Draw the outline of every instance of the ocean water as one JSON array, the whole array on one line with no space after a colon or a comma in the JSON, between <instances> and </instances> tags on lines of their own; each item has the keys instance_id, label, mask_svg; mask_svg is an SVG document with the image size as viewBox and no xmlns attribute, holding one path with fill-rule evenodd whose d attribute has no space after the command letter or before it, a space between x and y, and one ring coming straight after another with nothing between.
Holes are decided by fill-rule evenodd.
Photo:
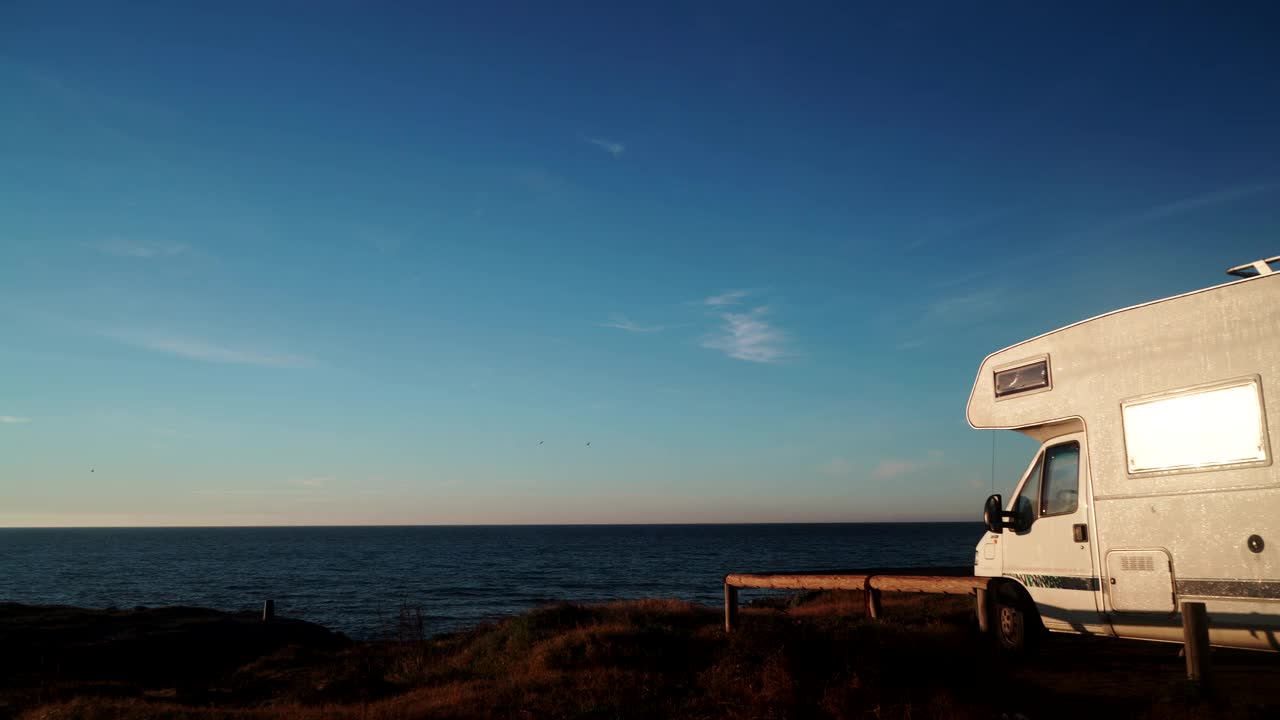
<instances>
[{"instance_id":1,"label":"ocean water","mask_svg":"<svg viewBox=\"0 0 1280 720\"><path fill-rule=\"evenodd\" d=\"M210 528L66 529L0 529L0 602L67 604L86 607L192 605L232 611L259 610L267 597L275 601L277 614L312 621L359 638L376 638L388 632L402 602L422 608L430 633L453 631L554 601L599 601L655 597L682 599L712 605L722 604L722 576L729 572L752 572L972 565L974 546L984 530L977 523L879 523L857 524Z\"/></svg>"}]
</instances>

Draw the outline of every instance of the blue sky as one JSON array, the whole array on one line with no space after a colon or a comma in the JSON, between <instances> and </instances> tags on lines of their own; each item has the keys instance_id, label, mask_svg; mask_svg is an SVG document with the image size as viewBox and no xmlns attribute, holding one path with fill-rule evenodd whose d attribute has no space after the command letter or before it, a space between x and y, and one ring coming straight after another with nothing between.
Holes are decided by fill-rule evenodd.
<instances>
[{"instance_id":1,"label":"blue sky","mask_svg":"<svg viewBox=\"0 0 1280 720\"><path fill-rule=\"evenodd\" d=\"M1270 8L988 5L982 15L943 2L891 8L700 3L681 5L272 3L169 4L13 2L2 13L0 44L0 525L88 525L812 521L976 518L991 481L991 435L967 428L963 410L978 363L989 351L1099 312L1221 282L1226 267L1280 252L1280 64ZM997 488L1007 492L1029 455L1031 443L1008 432L997 440Z\"/></svg>"}]
</instances>

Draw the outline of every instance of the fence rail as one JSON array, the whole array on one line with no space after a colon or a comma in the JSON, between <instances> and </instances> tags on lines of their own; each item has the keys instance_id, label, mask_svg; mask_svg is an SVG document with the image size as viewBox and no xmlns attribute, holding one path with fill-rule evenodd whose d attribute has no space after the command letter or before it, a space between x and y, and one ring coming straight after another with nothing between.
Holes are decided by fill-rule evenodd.
<instances>
[{"instance_id":1,"label":"fence rail","mask_svg":"<svg viewBox=\"0 0 1280 720\"><path fill-rule=\"evenodd\" d=\"M725 576L725 630L730 633L738 621L738 588L810 590L860 590L865 592L867 615L876 619L882 615L881 592L905 592L976 596L980 623L985 627L989 618L983 617L988 589L994 578L967 576L831 573L733 573Z\"/></svg>"},{"instance_id":2,"label":"fence rail","mask_svg":"<svg viewBox=\"0 0 1280 720\"><path fill-rule=\"evenodd\" d=\"M864 592L866 613L871 619L882 616L881 592L922 593L973 596L979 627L985 634L991 627L995 610L993 587L1001 578L952 575L923 575L860 573L732 573L724 576L724 626L727 634L738 624L738 592L739 588L806 590L860 590ZM1211 688L1212 670L1208 630L1209 623L1203 602L1183 602L1181 608L1188 679L1207 689Z\"/></svg>"}]
</instances>

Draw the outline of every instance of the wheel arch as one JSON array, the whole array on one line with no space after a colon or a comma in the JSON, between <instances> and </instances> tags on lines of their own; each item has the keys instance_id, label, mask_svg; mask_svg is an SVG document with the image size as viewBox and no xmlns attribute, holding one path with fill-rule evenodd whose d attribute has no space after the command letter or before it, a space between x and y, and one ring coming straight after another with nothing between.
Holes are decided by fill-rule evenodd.
<instances>
[{"instance_id":1,"label":"wheel arch","mask_svg":"<svg viewBox=\"0 0 1280 720\"><path fill-rule=\"evenodd\" d=\"M1038 608L1028 589L1019 581L1013 578L1003 577L997 579L992 583L991 590L997 606L1001 604L1019 606L1033 622L1036 628L1041 631L1045 630Z\"/></svg>"}]
</instances>

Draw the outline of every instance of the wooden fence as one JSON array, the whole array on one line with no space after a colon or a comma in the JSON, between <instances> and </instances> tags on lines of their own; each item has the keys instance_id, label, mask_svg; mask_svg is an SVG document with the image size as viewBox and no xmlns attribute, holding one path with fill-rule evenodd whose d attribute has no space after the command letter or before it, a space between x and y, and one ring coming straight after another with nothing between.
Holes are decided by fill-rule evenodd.
<instances>
[{"instance_id":1,"label":"wooden fence","mask_svg":"<svg viewBox=\"0 0 1280 720\"><path fill-rule=\"evenodd\" d=\"M730 633L737 623L738 605L737 595L739 588L811 590L864 590L866 612L870 618L880 618L882 614L881 592L905 592L976 596L978 608L986 610L989 584L996 579L967 576L797 573L785 574L759 574L735 573L724 576L725 605L725 630ZM985 630L989 623L989 612L978 611L979 624Z\"/></svg>"},{"instance_id":2,"label":"wooden fence","mask_svg":"<svg viewBox=\"0 0 1280 720\"><path fill-rule=\"evenodd\" d=\"M806 590L863 590L867 617L879 619L883 614L881 592L893 592L968 595L975 597L975 609L980 629L985 633L990 629L995 610L993 599L994 584L1002 578L966 576L834 573L732 573L724 577L724 626L727 634L738 624L738 592L739 588ZM1188 679L1207 688L1211 685L1211 665L1207 617L1203 602L1184 602L1181 608Z\"/></svg>"}]
</instances>

